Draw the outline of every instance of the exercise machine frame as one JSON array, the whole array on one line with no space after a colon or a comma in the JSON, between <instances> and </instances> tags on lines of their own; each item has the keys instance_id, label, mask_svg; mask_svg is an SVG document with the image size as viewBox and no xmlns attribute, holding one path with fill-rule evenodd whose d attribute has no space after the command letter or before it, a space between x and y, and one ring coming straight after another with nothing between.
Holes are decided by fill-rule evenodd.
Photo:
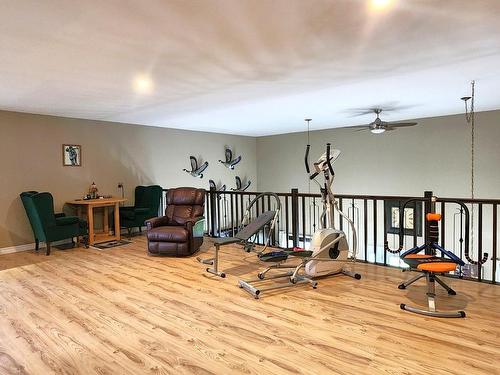
<instances>
[{"instance_id":1,"label":"exercise machine frame","mask_svg":"<svg viewBox=\"0 0 500 375\"><path fill-rule=\"evenodd\" d=\"M384 245L385 250L394 253L399 253L403 250L404 244L404 215L405 209L409 203L420 201L426 202L426 222L425 229L424 244L408 250L399 256L410 266L410 271L416 271L421 273L398 285L398 289L405 289L415 282L425 277L427 286L427 309L410 306L406 304L400 304L400 308L407 311L427 316L449 318L462 318L466 316L465 311L437 311L436 306L436 299L435 284L436 282L447 291L448 295L456 295L456 292L441 279L439 275L444 275L447 271L436 271L429 267L421 267L425 263L453 263L457 266L463 266L466 264L460 258L452 252L448 251L438 244L439 236L439 229L437 223L441 218L441 215L435 214L436 210L436 198L431 191L426 191L423 198L414 198L406 200L400 209L399 216L399 221L401 224L399 230L399 247L394 250L390 249L387 240ZM486 262L489 253L485 253L482 259L478 261L474 261L470 256L469 251L469 229L470 215L468 207L462 202L458 201L447 201L460 205L465 215L465 243L464 254L467 260L471 263L480 265ZM412 261L422 261L416 268ZM439 259L436 255L438 250L442 255ZM419 257L415 256L423 251L426 252ZM428 215L438 215L433 221L433 217Z\"/></svg>"},{"instance_id":2,"label":"exercise machine frame","mask_svg":"<svg viewBox=\"0 0 500 375\"><path fill-rule=\"evenodd\" d=\"M278 220L281 209L281 203L278 195L271 192L265 192L258 195L251 201L247 207L241 223L240 230L236 233L234 237L225 237L214 239L215 252L213 258L204 259L197 257L199 263L213 266L205 269L207 272L225 278L227 273L219 270L220 256L219 258L220 247L231 244L242 244L246 252L250 252L255 251L255 244L259 231L264 230L264 247L256 254L261 254L265 252L270 245L270 241ZM267 211L257 216L256 220L250 221L253 206L263 197L270 197L274 198L276 205L276 209ZM266 227L269 229L266 236Z\"/></svg>"},{"instance_id":3,"label":"exercise machine frame","mask_svg":"<svg viewBox=\"0 0 500 375\"><path fill-rule=\"evenodd\" d=\"M339 260L326 257L319 257L314 255L313 251L302 250L298 251L279 251L268 254L268 259L262 256L259 259L275 263L258 273L257 278L246 280L239 280L238 286L257 298L264 292L288 287L308 282L315 290L318 284L315 277L324 277L341 274L360 279L361 275L342 267L330 272L324 273L319 276L311 276L307 271L307 267L310 262L339 262ZM304 159L307 172L310 180L314 180L320 173L324 174L325 181L323 187L318 183L322 195L323 211L320 218L321 228L318 232L332 230L332 234L337 235L334 239L326 244L322 243L316 254L323 254L325 250L339 246L340 241L347 240L344 232L340 231L334 232L335 210L351 225L353 236L353 258L355 262L357 250L357 242L356 229L353 221L340 210L332 190L333 179L335 175L332 163L341 153L331 156L331 144L327 142L326 151L314 165L315 171L311 175L308 158L311 145L307 145ZM277 285L261 286L268 281L282 278L288 278L288 283ZM281 270L284 269L293 270L266 277L266 274L272 270ZM289 265L285 263L291 258L301 258L299 265ZM299 272L304 268L304 273ZM349 249L343 251L349 252Z\"/></svg>"}]
</instances>

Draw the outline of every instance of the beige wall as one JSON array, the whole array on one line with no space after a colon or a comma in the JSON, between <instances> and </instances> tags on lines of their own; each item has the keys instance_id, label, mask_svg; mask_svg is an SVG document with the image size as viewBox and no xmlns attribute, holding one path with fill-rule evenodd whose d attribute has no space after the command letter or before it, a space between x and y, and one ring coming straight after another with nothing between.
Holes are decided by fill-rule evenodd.
<instances>
[{"instance_id":1,"label":"beige wall","mask_svg":"<svg viewBox=\"0 0 500 375\"><path fill-rule=\"evenodd\" d=\"M120 124L0 111L0 248L34 242L31 230L19 197L20 192L27 190L49 191L54 195L56 210L61 210L65 201L81 197L94 180L101 194L118 195L117 183L123 182L128 203L133 203L133 188L139 184L159 184L164 187L195 186L207 188L209 178L234 188L234 176L246 177L256 184L256 138ZM82 145L82 167L62 167L62 145L65 143ZM211 163L201 179L192 177L181 170L189 167L189 155L201 157ZM236 153L242 156L242 162L232 172L216 161L224 158L224 145L232 146Z\"/></svg>"},{"instance_id":2,"label":"beige wall","mask_svg":"<svg viewBox=\"0 0 500 375\"><path fill-rule=\"evenodd\" d=\"M181 185L207 187L209 178L233 187L235 174L251 179L253 185L250 190L285 192L296 186L301 191L308 191L308 184L303 165L303 156L307 133L301 133L255 138L120 124L0 111L0 248L33 242L32 234L18 195L23 190L51 191L54 195L57 210L61 210L64 202L84 194L94 180L102 193L118 195L117 182L125 182L126 198L133 199L133 189L138 184L158 183L166 188ZM417 127L398 130L378 136L346 129L339 129L311 132L311 163L322 153L326 142L330 142L343 153L337 162L335 188L338 193L417 195L430 188L439 196L468 197L470 187L470 131L462 116L447 116L438 118L420 119ZM476 197L500 198L500 110L476 114ZM81 143L83 166L79 168L62 167L62 143ZM189 166L189 154L202 157L210 163L203 179L195 179L181 170ZM234 171L229 171L216 161L223 156L224 145L232 146L244 158ZM312 183L311 191L316 193L317 187Z\"/></svg>"},{"instance_id":3,"label":"beige wall","mask_svg":"<svg viewBox=\"0 0 500 375\"><path fill-rule=\"evenodd\" d=\"M341 150L342 154L336 163L336 178L334 187L338 193L369 194L422 195L424 190L433 190L436 195L451 197L470 197L470 129L461 115L418 119L418 126L398 130L380 135L375 135L368 132L355 132L351 129L337 129L311 132L311 163L316 160L325 149L326 142L331 142L333 147ZM306 132L257 138L258 170L259 191L267 190L284 192L295 186L301 191L308 191L308 180L305 173L303 160L307 136ZM500 198L500 111L481 112L476 115L476 197L489 198ZM317 192L317 185L311 183L311 192Z\"/></svg>"}]
</instances>

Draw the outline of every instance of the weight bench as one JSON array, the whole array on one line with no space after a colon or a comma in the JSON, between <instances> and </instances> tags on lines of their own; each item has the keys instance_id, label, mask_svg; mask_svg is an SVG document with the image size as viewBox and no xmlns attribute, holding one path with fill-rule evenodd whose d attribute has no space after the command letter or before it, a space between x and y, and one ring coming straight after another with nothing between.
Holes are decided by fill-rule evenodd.
<instances>
[{"instance_id":1,"label":"weight bench","mask_svg":"<svg viewBox=\"0 0 500 375\"><path fill-rule=\"evenodd\" d=\"M215 250L214 257L206 259L196 258L200 263L213 266L206 269L207 272L214 274L223 278L227 275L223 272L218 270L219 262L219 251L221 246L238 243L245 245L245 251L249 252L253 251L257 234L266 226L270 225L269 231L266 239L264 248L258 253L261 254L269 247L270 236L279 215L279 205L277 210L273 210L267 211L258 216L256 219L248 224L233 237L216 238L214 242ZM248 218L251 207L256 200L266 193L263 193L253 200L247 209L246 218Z\"/></svg>"}]
</instances>

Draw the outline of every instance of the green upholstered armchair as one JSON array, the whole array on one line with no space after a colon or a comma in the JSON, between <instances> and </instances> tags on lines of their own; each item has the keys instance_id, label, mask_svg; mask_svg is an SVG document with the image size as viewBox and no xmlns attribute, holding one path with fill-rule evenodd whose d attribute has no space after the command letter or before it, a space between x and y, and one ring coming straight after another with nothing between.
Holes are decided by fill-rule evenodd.
<instances>
[{"instance_id":1,"label":"green upholstered armchair","mask_svg":"<svg viewBox=\"0 0 500 375\"><path fill-rule=\"evenodd\" d=\"M72 238L72 242L75 236L78 240L80 236L87 236L88 232L88 226L86 221L82 220L75 216L67 216L63 213L55 213L54 210L53 198L51 194L47 192L40 193L33 191L20 193L21 198L32 228L35 239L36 251L38 251L40 242L46 242L46 255L50 255L51 246L51 242ZM85 240L86 247L88 247L88 236Z\"/></svg>"},{"instance_id":2,"label":"green upholstered armchair","mask_svg":"<svg viewBox=\"0 0 500 375\"><path fill-rule=\"evenodd\" d=\"M141 233L142 226L145 226L145 221L158 216L162 195L162 187L157 185L153 185L151 186L137 186L135 189L135 201L134 206L126 207L120 207L120 227L127 228L130 235L132 228L137 227Z\"/></svg>"}]
</instances>

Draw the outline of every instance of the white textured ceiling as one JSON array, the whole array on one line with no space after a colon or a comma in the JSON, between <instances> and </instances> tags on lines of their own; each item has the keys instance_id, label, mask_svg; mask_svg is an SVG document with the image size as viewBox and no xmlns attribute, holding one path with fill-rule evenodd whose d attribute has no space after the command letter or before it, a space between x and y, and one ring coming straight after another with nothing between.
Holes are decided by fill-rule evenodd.
<instances>
[{"instance_id":1,"label":"white textured ceiling","mask_svg":"<svg viewBox=\"0 0 500 375\"><path fill-rule=\"evenodd\" d=\"M313 117L313 129L353 125L372 121L372 116L352 118L346 109L388 103L411 107L388 115L384 119L395 120L459 113L464 107L458 98L468 93L470 79L477 80L477 110L500 109L500 0L395 0L395 8L379 13L370 11L366 0L128 0L0 0L0 109L187 129L249 135L265 135L305 130L303 117ZM150 94L137 94L133 88L133 79L139 74L151 75L154 86Z\"/></svg>"}]
</instances>

